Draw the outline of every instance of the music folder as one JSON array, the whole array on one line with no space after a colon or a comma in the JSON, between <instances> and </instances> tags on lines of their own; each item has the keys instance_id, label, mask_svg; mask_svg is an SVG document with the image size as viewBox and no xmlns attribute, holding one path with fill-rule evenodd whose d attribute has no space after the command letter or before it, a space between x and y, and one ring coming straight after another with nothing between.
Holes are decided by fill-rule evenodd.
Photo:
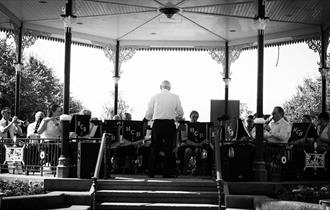
<instances>
[{"instance_id":1,"label":"music folder","mask_svg":"<svg viewBox=\"0 0 330 210\"><path fill-rule=\"evenodd\" d=\"M90 130L90 116L86 115L73 115L70 124L70 132L74 132L78 135L77 136L81 137L89 134Z\"/></svg>"},{"instance_id":2,"label":"music folder","mask_svg":"<svg viewBox=\"0 0 330 210\"><path fill-rule=\"evenodd\" d=\"M207 139L210 139L210 129L212 125L212 123L206 122L190 122L186 125L188 125L188 139L197 143L199 143Z\"/></svg>"},{"instance_id":3,"label":"music folder","mask_svg":"<svg viewBox=\"0 0 330 210\"><path fill-rule=\"evenodd\" d=\"M123 138L129 141L134 142L144 139L145 133L146 133L144 123L143 121L135 121L131 120L129 121L123 121Z\"/></svg>"}]
</instances>

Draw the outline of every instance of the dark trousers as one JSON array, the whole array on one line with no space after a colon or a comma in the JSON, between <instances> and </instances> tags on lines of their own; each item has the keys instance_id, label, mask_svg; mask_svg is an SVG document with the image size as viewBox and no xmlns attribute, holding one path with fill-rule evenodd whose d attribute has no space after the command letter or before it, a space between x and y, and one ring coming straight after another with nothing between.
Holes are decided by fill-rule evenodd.
<instances>
[{"instance_id":1,"label":"dark trousers","mask_svg":"<svg viewBox=\"0 0 330 210\"><path fill-rule=\"evenodd\" d=\"M157 162L157 158L161 150L165 153L164 162L163 174L164 176L171 175L173 169L173 165L171 162L174 160L172 156L172 151L174 147L176 139L176 128L173 120L155 120L152 129L151 143L150 147L149 166L149 175L154 175L156 167Z\"/></svg>"}]
</instances>

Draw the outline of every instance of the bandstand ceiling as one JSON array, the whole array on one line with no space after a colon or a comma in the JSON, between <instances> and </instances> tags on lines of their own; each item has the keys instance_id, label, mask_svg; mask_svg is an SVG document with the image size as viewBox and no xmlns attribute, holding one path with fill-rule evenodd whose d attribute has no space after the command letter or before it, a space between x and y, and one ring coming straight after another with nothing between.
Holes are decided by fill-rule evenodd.
<instances>
[{"instance_id":1,"label":"bandstand ceiling","mask_svg":"<svg viewBox=\"0 0 330 210\"><path fill-rule=\"evenodd\" d=\"M257 42L257 25L255 19L257 15L257 0L252 0L74 0L74 13L77 17L72 26L72 41L100 46L107 44L113 44L119 39L121 46L142 48L155 47L182 47L211 48L224 46L226 41L232 46L244 46L248 47L255 46ZM266 0L266 15L269 19L265 32L265 44L273 44L300 41L313 36L320 32L322 25L326 30L330 25L330 0ZM13 30L15 25L23 24L24 29L40 32L43 37L59 39L64 39L64 25L61 16L65 4L65 0L0 0L0 28L4 30ZM170 7L179 9L178 13L174 14L171 19L159 10Z\"/></svg>"}]
</instances>

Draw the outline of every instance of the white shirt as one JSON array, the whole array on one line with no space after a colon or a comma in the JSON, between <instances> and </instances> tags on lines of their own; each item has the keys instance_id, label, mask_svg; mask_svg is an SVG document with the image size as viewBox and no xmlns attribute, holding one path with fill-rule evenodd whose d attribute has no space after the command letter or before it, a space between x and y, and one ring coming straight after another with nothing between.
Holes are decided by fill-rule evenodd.
<instances>
[{"instance_id":1,"label":"white shirt","mask_svg":"<svg viewBox=\"0 0 330 210\"><path fill-rule=\"evenodd\" d=\"M165 89L164 88L161 92L153 96L150 100L145 117L145 118L149 120L162 119L171 119L175 120L177 116L178 117L183 117L184 112L183 111L179 97Z\"/></svg>"},{"instance_id":2,"label":"white shirt","mask_svg":"<svg viewBox=\"0 0 330 210\"><path fill-rule=\"evenodd\" d=\"M39 136L39 134L33 132L35 132L35 128L37 123L36 121L34 122L29 124L27 128L27 137L36 138L40 137Z\"/></svg>"},{"instance_id":3,"label":"white shirt","mask_svg":"<svg viewBox=\"0 0 330 210\"><path fill-rule=\"evenodd\" d=\"M19 134L20 135L22 134L22 130L21 129L18 125L12 124L9 129L8 132L9 130L10 137L8 138L13 138L15 134ZM0 137L7 138L7 132L4 131L7 126L6 124L6 121L3 117L0 121ZM7 123L9 124L10 122L9 120Z\"/></svg>"},{"instance_id":4,"label":"white shirt","mask_svg":"<svg viewBox=\"0 0 330 210\"><path fill-rule=\"evenodd\" d=\"M41 122L40 127L41 127L43 123L46 123L46 128L40 135L41 138L57 138L61 136L62 136L62 132L60 126L60 122L56 120L50 120L46 122L44 121Z\"/></svg>"},{"instance_id":5,"label":"white shirt","mask_svg":"<svg viewBox=\"0 0 330 210\"><path fill-rule=\"evenodd\" d=\"M291 135L291 127L290 123L285 120L283 119L285 118L282 118L276 122L273 121L269 126L271 130L269 132L265 131L264 135L268 142L277 143L288 143L288 141Z\"/></svg>"}]
</instances>

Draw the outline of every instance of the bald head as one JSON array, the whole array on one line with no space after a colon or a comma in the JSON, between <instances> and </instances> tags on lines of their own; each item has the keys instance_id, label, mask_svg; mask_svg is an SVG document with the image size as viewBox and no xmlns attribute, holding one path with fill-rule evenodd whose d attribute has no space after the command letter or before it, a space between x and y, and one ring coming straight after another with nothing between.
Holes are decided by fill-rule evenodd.
<instances>
[{"instance_id":1,"label":"bald head","mask_svg":"<svg viewBox=\"0 0 330 210\"><path fill-rule=\"evenodd\" d=\"M45 114L41 111L37 111L39 112L36 112L35 116L35 120L41 119L44 118Z\"/></svg>"},{"instance_id":2,"label":"bald head","mask_svg":"<svg viewBox=\"0 0 330 210\"><path fill-rule=\"evenodd\" d=\"M160 86L160 88L161 90L165 89L170 90L171 88L171 83L169 81L166 80L162 81L161 85Z\"/></svg>"},{"instance_id":3,"label":"bald head","mask_svg":"<svg viewBox=\"0 0 330 210\"><path fill-rule=\"evenodd\" d=\"M84 115L91 116L92 114L92 112L91 111L87 109L84 109L80 111L79 114Z\"/></svg>"}]
</instances>

